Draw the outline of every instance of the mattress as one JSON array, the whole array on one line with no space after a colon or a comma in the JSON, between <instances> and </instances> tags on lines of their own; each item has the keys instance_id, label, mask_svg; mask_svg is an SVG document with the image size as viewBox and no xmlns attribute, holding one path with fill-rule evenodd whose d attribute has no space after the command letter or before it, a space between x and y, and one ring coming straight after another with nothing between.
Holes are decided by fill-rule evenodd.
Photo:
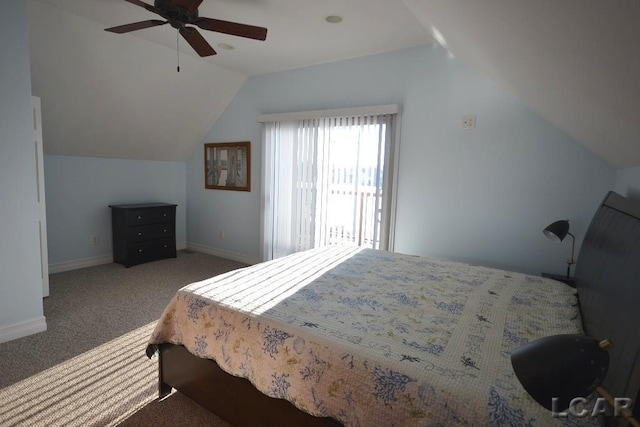
<instances>
[{"instance_id":1,"label":"mattress","mask_svg":"<svg viewBox=\"0 0 640 427\"><path fill-rule=\"evenodd\" d=\"M544 336L566 333L583 333L575 289L551 279L473 265L354 247L330 246L310 250L223 274L182 288L168 304L152 335L147 351L151 355L161 343L183 344L192 354L216 361L225 372L250 380L257 389L268 396L285 399L312 415L335 418L346 426L394 425L547 425L553 420L550 413L532 400L514 376L509 354L520 345Z\"/></svg>"}]
</instances>

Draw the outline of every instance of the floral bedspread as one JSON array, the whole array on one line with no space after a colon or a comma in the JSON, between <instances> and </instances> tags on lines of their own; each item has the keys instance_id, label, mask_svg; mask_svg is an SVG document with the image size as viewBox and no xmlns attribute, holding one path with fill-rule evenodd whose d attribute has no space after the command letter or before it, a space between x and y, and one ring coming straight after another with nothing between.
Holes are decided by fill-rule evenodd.
<instances>
[{"instance_id":1,"label":"floral bedspread","mask_svg":"<svg viewBox=\"0 0 640 427\"><path fill-rule=\"evenodd\" d=\"M226 372L249 379L261 392L273 397L286 399L312 415L334 417L346 426L455 425L546 425L560 421L530 398L513 373L509 355L515 348L540 337L563 333L582 333L574 288L549 279L478 266L353 247L333 246L311 250L231 272L186 286L176 294L161 317L149 342L149 353L160 343L182 344L195 355L215 360Z\"/></svg>"}]
</instances>

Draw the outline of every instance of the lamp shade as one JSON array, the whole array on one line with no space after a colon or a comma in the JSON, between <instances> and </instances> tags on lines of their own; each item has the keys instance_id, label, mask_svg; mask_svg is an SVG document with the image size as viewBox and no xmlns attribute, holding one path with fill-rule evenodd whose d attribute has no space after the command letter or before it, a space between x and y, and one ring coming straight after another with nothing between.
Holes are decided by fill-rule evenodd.
<instances>
[{"instance_id":1,"label":"lamp shade","mask_svg":"<svg viewBox=\"0 0 640 427\"><path fill-rule=\"evenodd\" d=\"M518 379L528 393L541 405L549 410L566 410L573 398L589 396L602 381L607 373L609 362L609 354L596 339L582 335L573 335L569 334L546 337L529 343L515 350L511 355L512 365ZM554 406L553 398L557 399Z\"/></svg>"},{"instance_id":2,"label":"lamp shade","mask_svg":"<svg viewBox=\"0 0 640 427\"><path fill-rule=\"evenodd\" d=\"M569 233L569 220L560 220L554 222L548 226L543 230L544 235L553 240L562 241Z\"/></svg>"}]
</instances>

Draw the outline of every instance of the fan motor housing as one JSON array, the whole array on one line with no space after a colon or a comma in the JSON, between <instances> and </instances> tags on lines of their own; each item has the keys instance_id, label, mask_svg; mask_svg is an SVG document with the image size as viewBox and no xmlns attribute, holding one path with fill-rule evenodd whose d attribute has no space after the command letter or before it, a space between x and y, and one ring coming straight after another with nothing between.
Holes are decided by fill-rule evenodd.
<instances>
[{"instance_id":1,"label":"fan motor housing","mask_svg":"<svg viewBox=\"0 0 640 427\"><path fill-rule=\"evenodd\" d=\"M198 10L190 11L184 7L178 4L176 6L176 0L155 0L154 3L155 8L159 10L160 14L175 28L179 28L191 23L197 19L198 19Z\"/></svg>"}]
</instances>

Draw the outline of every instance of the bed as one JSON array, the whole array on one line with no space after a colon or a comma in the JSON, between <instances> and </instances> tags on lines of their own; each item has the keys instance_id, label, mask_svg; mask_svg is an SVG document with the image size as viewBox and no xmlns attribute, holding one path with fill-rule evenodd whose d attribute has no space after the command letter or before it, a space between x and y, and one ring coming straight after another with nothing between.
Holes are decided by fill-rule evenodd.
<instances>
[{"instance_id":1,"label":"bed","mask_svg":"<svg viewBox=\"0 0 640 427\"><path fill-rule=\"evenodd\" d=\"M359 248L335 246L315 249L235 271L186 286L169 303L150 338L147 355L159 354L159 394L164 397L173 387L235 425L333 425L358 426L381 425L536 425L577 421L551 418L551 414L531 399L517 381L510 364L509 353L525 343L544 336L566 333L581 333L612 340L611 365L604 384L614 396L637 397L640 386L639 337L629 325L640 325L638 279L640 254L640 205L611 191L600 205L584 238L576 270L576 289L550 279L485 267Z\"/></svg>"}]
</instances>

